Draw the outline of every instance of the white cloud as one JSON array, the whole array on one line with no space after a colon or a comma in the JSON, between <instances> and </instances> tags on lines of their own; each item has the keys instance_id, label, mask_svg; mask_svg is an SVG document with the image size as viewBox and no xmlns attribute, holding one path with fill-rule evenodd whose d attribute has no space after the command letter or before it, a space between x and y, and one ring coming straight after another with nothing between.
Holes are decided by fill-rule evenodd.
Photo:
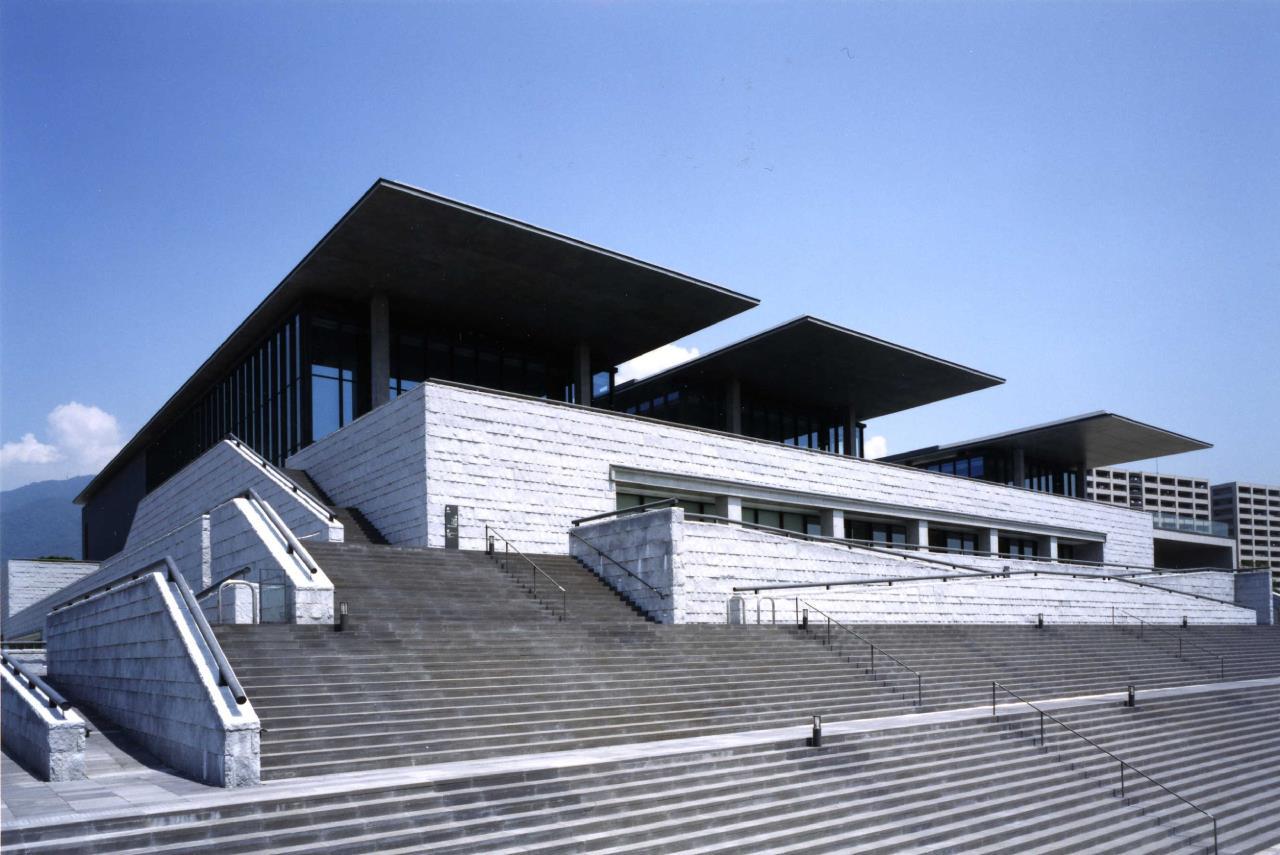
<instances>
[{"instance_id":1,"label":"white cloud","mask_svg":"<svg viewBox=\"0 0 1280 855\"><path fill-rule=\"evenodd\" d=\"M686 348L671 344L667 344L618 366L615 383L620 384L629 380L642 378L662 371L699 356L700 352L698 348Z\"/></svg>"},{"instance_id":2,"label":"white cloud","mask_svg":"<svg viewBox=\"0 0 1280 855\"><path fill-rule=\"evenodd\" d=\"M89 406L74 401L56 406L47 417L55 442L67 457L94 471L98 470L112 458L122 445L119 425L115 417L95 406Z\"/></svg>"},{"instance_id":3,"label":"white cloud","mask_svg":"<svg viewBox=\"0 0 1280 855\"><path fill-rule=\"evenodd\" d=\"M117 418L97 407L72 401L57 406L47 415L48 435L45 442L28 431L18 442L6 442L0 449L0 477L4 489L10 489L33 481L59 479L98 472L122 446L121 432Z\"/></svg>"},{"instance_id":4,"label":"white cloud","mask_svg":"<svg viewBox=\"0 0 1280 855\"><path fill-rule=\"evenodd\" d=\"M867 459L879 459L884 457L888 454L887 439L883 436L877 435L869 438L864 441L864 454Z\"/></svg>"},{"instance_id":5,"label":"white cloud","mask_svg":"<svg viewBox=\"0 0 1280 855\"><path fill-rule=\"evenodd\" d=\"M26 433L19 442L6 442L0 449L0 465L25 464L45 464L58 461L61 457L59 450L54 446L42 443L31 433Z\"/></svg>"}]
</instances>

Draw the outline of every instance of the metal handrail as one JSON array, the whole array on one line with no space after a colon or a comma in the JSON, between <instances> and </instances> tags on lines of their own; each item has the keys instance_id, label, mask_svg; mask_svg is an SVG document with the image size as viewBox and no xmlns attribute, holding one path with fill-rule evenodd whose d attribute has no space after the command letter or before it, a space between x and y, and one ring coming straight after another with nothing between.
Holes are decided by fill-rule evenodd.
<instances>
[{"instance_id":1,"label":"metal handrail","mask_svg":"<svg viewBox=\"0 0 1280 855\"><path fill-rule=\"evenodd\" d=\"M246 580L234 579L226 579L218 585L217 612L219 623L223 623L223 591L229 587L242 586L249 588L251 598L251 612L252 624L256 625L261 624L261 602L258 587Z\"/></svg>"},{"instance_id":2,"label":"metal handrail","mask_svg":"<svg viewBox=\"0 0 1280 855\"><path fill-rule=\"evenodd\" d=\"M602 561L606 559L629 576L639 582L662 599L666 599L667 595L662 591L623 565L611 556L573 531L569 531L570 536L597 552Z\"/></svg>"},{"instance_id":3,"label":"metal handrail","mask_svg":"<svg viewBox=\"0 0 1280 855\"><path fill-rule=\"evenodd\" d=\"M1090 579L1104 582L1111 581L1204 600L1220 605L1236 606L1238 604L1190 592L1177 591L1126 577L1050 570L1020 570L1001 573L959 574L941 574L929 576L893 577L853 580L833 580L825 582L735 586L733 591L750 591L757 594L761 591L813 588L825 588L883 584L890 586L896 583L911 582L963 580L968 581L983 581L1005 579L1022 576L1047 576Z\"/></svg>"},{"instance_id":4,"label":"metal handrail","mask_svg":"<svg viewBox=\"0 0 1280 855\"><path fill-rule=\"evenodd\" d=\"M51 612L62 610L111 589L125 581L134 581L159 568L164 568L164 578L174 583L178 588L183 600L207 646L213 655L219 670L219 684L229 688L237 704L247 703L247 696L244 691L204 615L195 596L171 557L166 556L127 575L127 579L122 576L85 594L76 596L53 608Z\"/></svg>"},{"instance_id":5,"label":"metal handrail","mask_svg":"<svg viewBox=\"0 0 1280 855\"><path fill-rule=\"evenodd\" d=\"M246 451L255 458L262 468L269 470L286 482L291 491L326 516L328 522L335 522L336 518L331 509L291 477L281 468L272 463L239 438L233 433L228 433L225 438L239 449Z\"/></svg>"},{"instance_id":6,"label":"metal handrail","mask_svg":"<svg viewBox=\"0 0 1280 855\"><path fill-rule=\"evenodd\" d=\"M252 565L247 565L222 578L221 580L212 584L195 594L195 599L200 600L213 593L217 592L220 586L226 582L233 580L252 571L253 569Z\"/></svg>"},{"instance_id":7,"label":"metal handrail","mask_svg":"<svg viewBox=\"0 0 1280 855\"><path fill-rule=\"evenodd\" d=\"M54 689L41 677L28 669L25 665L0 650L0 661L16 676L24 679L31 688L38 691L45 696L47 704L51 709L57 709L61 714L72 706L71 702Z\"/></svg>"},{"instance_id":8,"label":"metal handrail","mask_svg":"<svg viewBox=\"0 0 1280 855\"><path fill-rule=\"evenodd\" d=\"M997 688L1039 713L1040 719L1040 748L1046 747L1044 732L1044 719L1049 719L1091 746L1105 754L1119 764L1119 788L1121 798L1125 796L1125 769L1135 773L1205 816L1212 822L1215 855L1218 851L1218 824L1215 816L1153 778L1147 774L1079 732L1032 702L1027 700L997 681L992 681L992 716L997 717L996 706Z\"/></svg>"},{"instance_id":9,"label":"metal handrail","mask_svg":"<svg viewBox=\"0 0 1280 855\"><path fill-rule=\"evenodd\" d=\"M538 599L537 582L537 576L540 575L552 584L561 594L561 620L567 620L567 590L535 562L518 549L509 539L493 526L486 524L485 529L485 537L486 553L498 561L492 540L495 536L504 542L504 556L501 560L504 570L506 566L506 562L512 552L529 564L534 572L531 576L531 587L533 596Z\"/></svg>"},{"instance_id":10,"label":"metal handrail","mask_svg":"<svg viewBox=\"0 0 1280 855\"><path fill-rule=\"evenodd\" d=\"M831 626L835 626L868 645L870 652L870 674L875 675L875 656L877 651L884 657L893 662L916 677L917 685L917 697L916 706L922 706L922 677L920 673L858 633L806 601L796 598L798 612L800 604L824 617L827 622L827 635L826 642L829 646L831 642Z\"/></svg>"},{"instance_id":11,"label":"metal handrail","mask_svg":"<svg viewBox=\"0 0 1280 855\"><path fill-rule=\"evenodd\" d=\"M286 542L288 554L296 554L303 565L313 576L319 572L319 567L289 527L278 514L254 489L250 488L245 492L245 497L257 505L264 515Z\"/></svg>"},{"instance_id":12,"label":"metal handrail","mask_svg":"<svg viewBox=\"0 0 1280 855\"><path fill-rule=\"evenodd\" d=\"M1176 638L1178 645L1178 657L1183 658L1183 636L1178 633L1171 632L1155 624L1151 624L1139 617L1121 609L1119 613L1137 621L1139 625L1139 639L1143 638L1144 627L1148 626L1157 631ZM1188 644L1205 653L1218 659L1220 674L1220 680L1225 680L1225 660L1223 656L1191 640L1187 640Z\"/></svg>"},{"instance_id":13,"label":"metal handrail","mask_svg":"<svg viewBox=\"0 0 1280 855\"><path fill-rule=\"evenodd\" d=\"M622 509L618 509L599 514L573 520L571 525L576 526L585 523L613 517L642 512L653 509L676 506L679 500L674 498L670 498Z\"/></svg>"}]
</instances>

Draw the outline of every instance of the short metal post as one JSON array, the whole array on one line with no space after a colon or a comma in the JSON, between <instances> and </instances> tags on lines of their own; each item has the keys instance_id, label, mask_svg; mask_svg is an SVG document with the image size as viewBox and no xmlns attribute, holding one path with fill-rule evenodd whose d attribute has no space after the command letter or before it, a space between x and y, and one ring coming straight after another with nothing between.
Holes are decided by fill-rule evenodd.
<instances>
[{"instance_id":1,"label":"short metal post","mask_svg":"<svg viewBox=\"0 0 1280 855\"><path fill-rule=\"evenodd\" d=\"M822 730L821 719L819 715L814 715L812 719L812 735L808 741L809 747L821 747L822 743Z\"/></svg>"},{"instance_id":2,"label":"short metal post","mask_svg":"<svg viewBox=\"0 0 1280 855\"><path fill-rule=\"evenodd\" d=\"M870 650L870 671L873 676L875 675L875 655L876 649L873 644L869 644Z\"/></svg>"},{"instance_id":3,"label":"short metal post","mask_svg":"<svg viewBox=\"0 0 1280 855\"><path fill-rule=\"evenodd\" d=\"M345 631L348 617L348 605L346 601L341 601L339 604L339 619L335 626L335 631L340 632Z\"/></svg>"},{"instance_id":4,"label":"short metal post","mask_svg":"<svg viewBox=\"0 0 1280 855\"><path fill-rule=\"evenodd\" d=\"M1124 775L1125 765L1122 761L1118 761L1120 769L1120 794L1123 798L1125 794L1125 777Z\"/></svg>"},{"instance_id":5,"label":"short metal post","mask_svg":"<svg viewBox=\"0 0 1280 855\"><path fill-rule=\"evenodd\" d=\"M996 684L993 680L992 685L992 690L991 694L992 698L992 715L995 716L996 714Z\"/></svg>"},{"instance_id":6,"label":"short metal post","mask_svg":"<svg viewBox=\"0 0 1280 855\"><path fill-rule=\"evenodd\" d=\"M802 617L801 627L807 630L809 625L809 612L807 608L803 610Z\"/></svg>"},{"instance_id":7,"label":"short metal post","mask_svg":"<svg viewBox=\"0 0 1280 855\"><path fill-rule=\"evenodd\" d=\"M1136 706L1136 687L1131 683L1127 688L1127 697L1126 706L1131 708Z\"/></svg>"},{"instance_id":8,"label":"short metal post","mask_svg":"<svg viewBox=\"0 0 1280 855\"><path fill-rule=\"evenodd\" d=\"M1043 749L1045 746L1044 721L1044 714L1042 710L1039 715L1040 740L1040 744Z\"/></svg>"},{"instance_id":9,"label":"short metal post","mask_svg":"<svg viewBox=\"0 0 1280 855\"><path fill-rule=\"evenodd\" d=\"M831 642L831 621L830 617L827 617L826 622L826 644L829 646Z\"/></svg>"}]
</instances>

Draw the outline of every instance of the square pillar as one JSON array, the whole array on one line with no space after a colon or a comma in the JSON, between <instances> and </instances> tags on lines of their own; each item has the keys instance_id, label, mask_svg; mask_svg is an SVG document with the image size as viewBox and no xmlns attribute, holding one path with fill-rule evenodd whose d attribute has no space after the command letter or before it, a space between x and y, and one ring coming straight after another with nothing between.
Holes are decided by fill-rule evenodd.
<instances>
[{"instance_id":1,"label":"square pillar","mask_svg":"<svg viewBox=\"0 0 1280 855\"><path fill-rule=\"evenodd\" d=\"M390 358L391 354L389 308L389 300L385 294L377 293L372 296L369 303L370 319L370 408L375 408L388 402L390 398Z\"/></svg>"},{"instance_id":2,"label":"square pillar","mask_svg":"<svg viewBox=\"0 0 1280 855\"><path fill-rule=\"evenodd\" d=\"M1026 477L1025 456L1024 449L1020 447L1014 449L1013 454L1013 478L1014 486L1019 487L1023 487L1025 483Z\"/></svg>"},{"instance_id":3,"label":"square pillar","mask_svg":"<svg viewBox=\"0 0 1280 855\"><path fill-rule=\"evenodd\" d=\"M929 541L929 523L925 520L915 520L906 522L907 536L908 544L923 549L927 549Z\"/></svg>"},{"instance_id":4,"label":"square pillar","mask_svg":"<svg viewBox=\"0 0 1280 855\"><path fill-rule=\"evenodd\" d=\"M856 439L859 423L855 406L850 405L844 414L842 424L844 435L844 443L843 454L847 456L857 456L857 444Z\"/></svg>"},{"instance_id":5,"label":"square pillar","mask_svg":"<svg viewBox=\"0 0 1280 855\"><path fill-rule=\"evenodd\" d=\"M1053 561L1058 560L1058 538L1051 535L1039 538L1038 546L1041 557L1045 557Z\"/></svg>"},{"instance_id":6,"label":"square pillar","mask_svg":"<svg viewBox=\"0 0 1280 855\"><path fill-rule=\"evenodd\" d=\"M590 407L592 400L592 377L590 351L589 345L585 343L579 343L573 348L571 375L577 391L577 403Z\"/></svg>"},{"instance_id":7,"label":"square pillar","mask_svg":"<svg viewBox=\"0 0 1280 855\"><path fill-rule=\"evenodd\" d=\"M821 512L821 533L823 537L838 538L845 538L844 515L842 510L832 509L826 509Z\"/></svg>"},{"instance_id":8,"label":"square pillar","mask_svg":"<svg viewBox=\"0 0 1280 855\"><path fill-rule=\"evenodd\" d=\"M725 407L726 421L725 428L729 433L742 434L741 412L742 408L741 395L741 384L737 378L732 378L726 383L725 398Z\"/></svg>"},{"instance_id":9,"label":"square pillar","mask_svg":"<svg viewBox=\"0 0 1280 855\"><path fill-rule=\"evenodd\" d=\"M999 529L981 529L978 533L978 547L980 551L986 552L994 554L999 552Z\"/></svg>"},{"instance_id":10,"label":"square pillar","mask_svg":"<svg viewBox=\"0 0 1280 855\"><path fill-rule=\"evenodd\" d=\"M716 498L715 509L715 515L724 518L740 522L742 519L742 501L740 497L732 496L721 496Z\"/></svg>"}]
</instances>

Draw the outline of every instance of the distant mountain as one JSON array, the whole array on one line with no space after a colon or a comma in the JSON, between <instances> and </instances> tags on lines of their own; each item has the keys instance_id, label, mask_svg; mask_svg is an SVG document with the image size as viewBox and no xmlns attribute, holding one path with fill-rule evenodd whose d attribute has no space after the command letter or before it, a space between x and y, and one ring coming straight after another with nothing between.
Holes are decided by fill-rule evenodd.
<instances>
[{"instance_id":1,"label":"distant mountain","mask_svg":"<svg viewBox=\"0 0 1280 855\"><path fill-rule=\"evenodd\" d=\"M47 556L82 557L80 508L72 503L74 499L93 477L87 475L63 480L37 482L0 493L0 563L13 558L29 558Z\"/></svg>"}]
</instances>

